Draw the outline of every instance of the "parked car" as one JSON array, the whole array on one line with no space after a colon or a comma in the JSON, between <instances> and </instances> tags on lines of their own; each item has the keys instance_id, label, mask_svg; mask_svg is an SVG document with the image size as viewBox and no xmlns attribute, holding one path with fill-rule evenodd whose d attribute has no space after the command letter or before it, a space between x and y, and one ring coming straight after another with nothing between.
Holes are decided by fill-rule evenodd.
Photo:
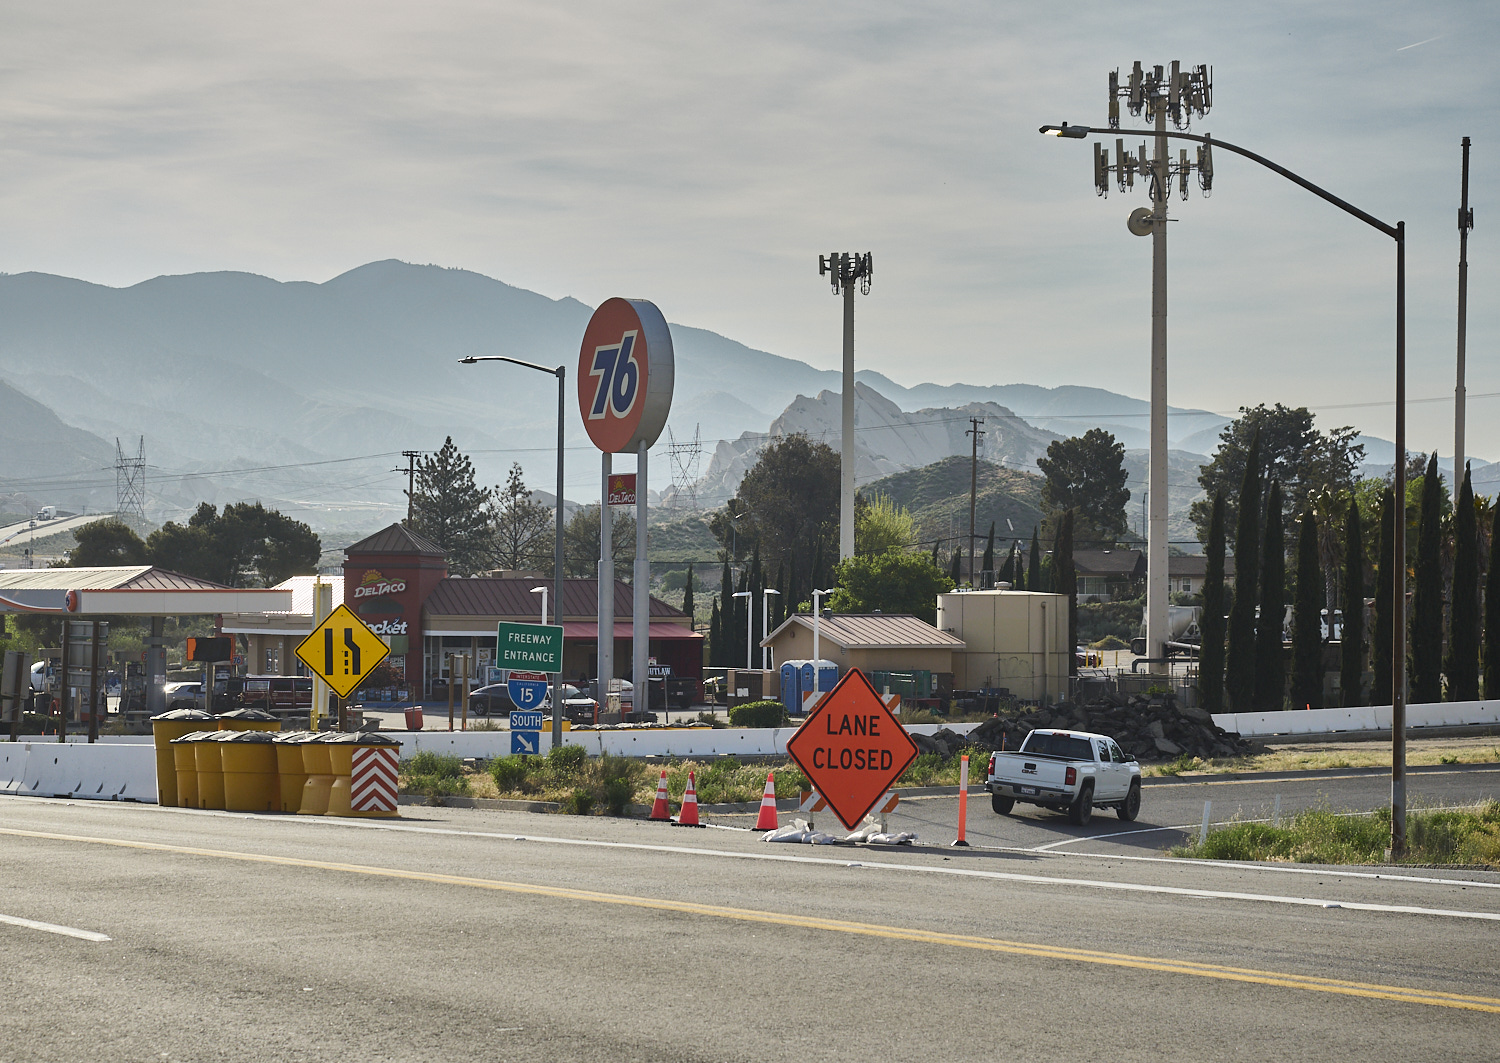
<instances>
[{"instance_id":1,"label":"parked car","mask_svg":"<svg viewBox=\"0 0 1500 1063\"><path fill-rule=\"evenodd\" d=\"M469 711L477 716L506 715L516 709L508 694L507 683L496 683L477 688L469 693Z\"/></svg>"},{"instance_id":2,"label":"parked car","mask_svg":"<svg viewBox=\"0 0 1500 1063\"><path fill-rule=\"evenodd\" d=\"M164 687L166 705L168 710L187 708L203 709L204 703L202 683L194 681L166 683Z\"/></svg>"}]
</instances>

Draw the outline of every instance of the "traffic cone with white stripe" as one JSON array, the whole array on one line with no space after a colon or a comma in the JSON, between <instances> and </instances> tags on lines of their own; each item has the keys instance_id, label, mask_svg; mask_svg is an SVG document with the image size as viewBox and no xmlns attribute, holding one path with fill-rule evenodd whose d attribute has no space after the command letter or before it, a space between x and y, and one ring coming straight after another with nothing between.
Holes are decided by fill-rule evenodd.
<instances>
[{"instance_id":1,"label":"traffic cone with white stripe","mask_svg":"<svg viewBox=\"0 0 1500 1063\"><path fill-rule=\"evenodd\" d=\"M774 774L769 771L757 820L755 830L778 830L777 812L774 781Z\"/></svg>"},{"instance_id":2,"label":"traffic cone with white stripe","mask_svg":"<svg viewBox=\"0 0 1500 1063\"><path fill-rule=\"evenodd\" d=\"M695 778L695 773L690 772L688 782L678 817L672 820L673 825L697 827L703 827L699 820Z\"/></svg>"},{"instance_id":3,"label":"traffic cone with white stripe","mask_svg":"<svg viewBox=\"0 0 1500 1063\"><path fill-rule=\"evenodd\" d=\"M671 816L668 792L667 771L663 769L660 775L659 783L651 813L648 819L656 821L671 821Z\"/></svg>"}]
</instances>

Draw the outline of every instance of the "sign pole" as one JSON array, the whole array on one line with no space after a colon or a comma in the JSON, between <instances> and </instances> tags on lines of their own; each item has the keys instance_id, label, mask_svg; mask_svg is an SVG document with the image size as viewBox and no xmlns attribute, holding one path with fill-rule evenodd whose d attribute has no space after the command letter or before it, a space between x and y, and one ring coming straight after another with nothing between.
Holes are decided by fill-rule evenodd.
<instances>
[{"instance_id":1,"label":"sign pole","mask_svg":"<svg viewBox=\"0 0 1500 1063\"><path fill-rule=\"evenodd\" d=\"M556 371L558 383L558 393L554 565L554 584L555 614L560 627L564 621L564 460L565 389L565 366L559 366ZM562 664L560 651L557 671L552 677L553 736L552 748L560 748L562 744Z\"/></svg>"},{"instance_id":2,"label":"sign pole","mask_svg":"<svg viewBox=\"0 0 1500 1063\"><path fill-rule=\"evenodd\" d=\"M90 720L88 741L91 745L97 742L99 733L98 677L99 667L99 621L91 621L90 692L89 691Z\"/></svg>"},{"instance_id":3,"label":"sign pole","mask_svg":"<svg viewBox=\"0 0 1500 1063\"><path fill-rule=\"evenodd\" d=\"M633 651L632 678L633 688L632 707L635 712L649 711L649 682L648 669L649 647L649 587L647 479L648 443L642 439L637 447L636 504L636 553L634 568L632 647Z\"/></svg>"},{"instance_id":4,"label":"sign pole","mask_svg":"<svg viewBox=\"0 0 1500 1063\"><path fill-rule=\"evenodd\" d=\"M308 729L315 731L319 730L320 718L326 708L329 694L329 688L320 669L315 667L309 668L314 680L314 688ZM332 585L323 582L320 576L314 583L313 616L313 631L317 633L332 612Z\"/></svg>"},{"instance_id":5,"label":"sign pole","mask_svg":"<svg viewBox=\"0 0 1500 1063\"><path fill-rule=\"evenodd\" d=\"M598 565L598 638L597 656L598 704L605 705L609 682L614 676L613 658L614 642L614 570L612 552L612 512L609 505L609 494L612 454L607 451L601 453L600 554Z\"/></svg>"}]
</instances>

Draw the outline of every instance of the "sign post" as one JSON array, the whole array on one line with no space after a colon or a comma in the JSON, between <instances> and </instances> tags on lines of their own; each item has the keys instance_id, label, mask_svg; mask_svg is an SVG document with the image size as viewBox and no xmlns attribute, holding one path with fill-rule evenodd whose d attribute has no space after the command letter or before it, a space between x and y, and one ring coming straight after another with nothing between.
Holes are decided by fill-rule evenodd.
<instances>
[{"instance_id":1,"label":"sign post","mask_svg":"<svg viewBox=\"0 0 1500 1063\"><path fill-rule=\"evenodd\" d=\"M817 704L812 713L785 746L788 752L845 827L853 831L919 754L915 744L861 671L852 668Z\"/></svg>"}]
</instances>

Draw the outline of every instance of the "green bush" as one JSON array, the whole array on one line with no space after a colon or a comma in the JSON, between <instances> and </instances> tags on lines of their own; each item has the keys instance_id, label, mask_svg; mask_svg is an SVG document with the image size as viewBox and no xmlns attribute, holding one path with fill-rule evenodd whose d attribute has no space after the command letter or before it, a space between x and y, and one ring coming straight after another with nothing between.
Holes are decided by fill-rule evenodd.
<instances>
[{"instance_id":1,"label":"green bush","mask_svg":"<svg viewBox=\"0 0 1500 1063\"><path fill-rule=\"evenodd\" d=\"M529 757L513 755L492 761L488 769L499 792L504 793L520 790L526 781L529 770Z\"/></svg>"},{"instance_id":2,"label":"green bush","mask_svg":"<svg viewBox=\"0 0 1500 1063\"><path fill-rule=\"evenodd\" d=\"M546 757L549 769L559 777L576 775L588 761L587 751L579 746L561 745L550 750Z\"/></svg>"},{"instance_id":3,"label":"green bush","mask_svg":"<svg viewBox=\"0 0 1500 1063\"><path fill-rule=\"evenodd\" d=\"M464 773L462 759L456 756L439 754L431 751L420 751L400 764L400 773L414 776L423 775L454 779L460 779Z\"/></svg>"},{"instance_id":4,"label":"green bush","mask_svg":"<svg viewBox=\"0 0 1500 1063\"><path fill-rule=\"evenodd\" d=\"M560 811L564 814L571 815L590 815L595 802L595 797L589 790L580 787L573 790L562 802Z\"/></svg>"},{"instance_id":5,"label":"green bush","mask_svg":"<svg viewBox=\"0 0 1500 1063\"><path fill-rule=\"evenodd\" d=\"M700 723L705 723L714 728L723 728L727 726L724 720L716 714L711 712L700 712L697 716L696 721Z\"/></svg>"},{"instance_id":6,"label":"green bush","mask_svg":"<svg viewBox=\"0 0 1500 1063\"><path fill-rule=\"evenodd\" d=\"M431 798L451 796L465 796L471 792L469 781L465 778L455 778L447 776L430 774L410 774L403 777L401 788L402 792L424 796Z\"/></svg>"},{"instance_id":7,"label":"green bush","mask_svg":"<svg viewBox=\"0 0 1500 1063\"><path fill-rule=\"evenodd\" d=\"M603 805L608 811L610 815L617 816L623 815L632 798L634 791L634 785L630 780L622 778L605 780L602 789Z\"/></svg>"},{"instance_id":8,"label":"green bush","mask_svg":"<svg viewBox=\"0 0 1500 1063\"><path fill-rule=\"evenodd\" d=\"M775 728L783 726L790 722L781 701L763 700L743 704L729 709L729 726L749 728Z\"/></svg>"}]
</instances>

